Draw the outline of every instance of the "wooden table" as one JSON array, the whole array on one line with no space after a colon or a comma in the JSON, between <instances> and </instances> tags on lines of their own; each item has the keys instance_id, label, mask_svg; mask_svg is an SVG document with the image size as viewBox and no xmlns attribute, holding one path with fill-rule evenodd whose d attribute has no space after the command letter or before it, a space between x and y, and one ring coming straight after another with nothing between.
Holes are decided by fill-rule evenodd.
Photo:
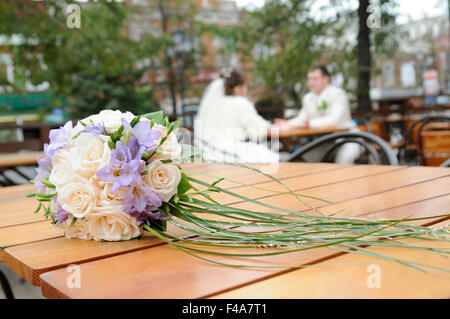
<instances>
[{"instance_id":1,"label":"wooden table","mask_svg":"<svg viewBox=\"0 0 450 319\"><path fill-rule=\"evenodd\" d=\"M137 241L115 242L98 242L64 238L62 232L32 213L36 201L22 196L33 188L27 185L0 189L0 260L28 282L41 287L43 295L48 298L276 298L356 297L361 298L450 298L450 274L432 269L426 274L397 263L323 248L270 257L267 262L312 265L302 269L240 269L214 265L185 254L149 235ZM278 172L273 174L298 193L323 197L336 203L331 205L315 200L307 200L325 215L341 211L337 216L352 216L380 218L422 217L450 213L450 168L383 166L352 166L332 164L281 163ZM279 185L249 170L218 165L190 164L189 169L230 178L267 189L282 190ZM296 199L284 194L275 195L271 192L225 182L223 186L248 197L285 208L308 211L308 207L302 207ZM420 261L450 269L449 259L428 252L398 249L390 247L376 247L377 251L391 255ZM213 195L217 201L237 207L264 210L268 209L221 193ZM366 283L370 263L381 267L381 288L368 288ZM69 288L66 283L68 278L67 265L77 264L81 272L81 288ZM439 226L448 223L448 217L435 220L419 220L415 224ZM449 249L448 245L436 243L436 247ZM204 177L208 182L215 179ZM188 235L180 231L179 236Z\"/></svg>"},{"instance_id":2,"label":"wooden table","mask_svg":"<svg viewBox=\"0 0 450 319\"><path fill-rule=\"evenodd\" d=\"M41 152L24 152L20 153L8 153L0 154L0 168L9 167L11 167L23 165L28 165L37 164L37 158L39 157L43 157L45 153Z\"/></svg>"},{"instance_id":3,"label":"wooden table","mask_svg":"<svg viewBox=\"0 0 450 319\"><path fill-rule=\"evenodd\" d=\"M332 127L329 127L325 128L318 129L306 128L300 128L285 130L280 130L278 135L280 138L299 137L312 136L329 134L337 132L347 131L350 129L346 128ZM271 136L270 131L269 132L268 136Z\"/></svg>"},{"instance_id":4,"label":"wooden table","mask_svg":"<svg viewBox=\"0 0 450 319\"><path fill-rule=\"evenodd\" d=\"M293 147L298 146L305 143L301 139L305 137L310 137L324 135L339 132L348 131L348 128L328 127L326 128L317 129L305 128L300 128L285 130L280 130L278 136L283 144L284 145L281 149L281 151L285 151L290 149ZM268 137L271 137L271 133L269 130Z\"/></svg>"}]
</instances>

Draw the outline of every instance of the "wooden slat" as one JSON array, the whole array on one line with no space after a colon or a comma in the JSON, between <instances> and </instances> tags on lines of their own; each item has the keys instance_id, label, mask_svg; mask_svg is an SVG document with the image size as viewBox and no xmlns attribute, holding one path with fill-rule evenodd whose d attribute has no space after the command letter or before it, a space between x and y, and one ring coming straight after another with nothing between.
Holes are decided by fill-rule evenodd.
<instances>
[{"instance_id":1,"label":"wooden slat","mask_svg":"<svg viewBox=\"0 0 450 319\"><path fill-rule=\"evenodd\" d=\"M79 265L81 277L81 289L74 289L68 288L66 282L68 274L65 269L48 272L41 275L41 285L43 295L48 298L190 298L204 298L222 291L227 290L287 272L287 270L271 269L239 269L215 265L204 262L166 245ZM214 260L227 263L232 262L249 265L255 264L262 265L303 265L319 263L325 260L333 260L342 254L325 248L269 257L259 258L265 263L257 262L249 258L238 258L232 259L214 255ZM233 252L229 249L217 249L221 252ZM247 251L249 253L262 251L261 250ZM100 269L108 269L107 274ZM267 248L264 252L272 251ZM110 278L115 278L114 283Z\"/></svg>"},{"instance_id":2,"label":"wooden slat","mask_svg":"<svg viewBox=\"0 0 450 319\"><path fill-rule=\"evenodd\" d=\"M394 171L363 178L322 186L310 188L299 192L304 195L320 197L332 201L337 204L329 206L320 209L321 212L329 214L342 210L351 209L357 212L364 206L369 205L374 211L407 204L411 202L442 195L449 194L448 178L443 180L433 181L434 179L447 176L450 170L442 168L414 167ZM297 199L290 195L277 195L266 198L258 199L265 204L282 205L283 208L292 209L303 211L310 208L301 204ZM304 198L304 201L316 208L328 205L326 203L316 200ZM253 203L248 202L246 203L233 204L230 206L246 209L255 209ZM257 206L259 211L273 212L273 209L261 206ZM361 201L357 198L362 198L370 194L377 194L365 199L370 202ZM430 185L443 185L442 188L433 189ZM361 206L355 207L352 198ZM411 198L410 191L414 193L415 198ZM416 193L417 190L423 191ZM391 206L396 203L397 205Z\"/></svg>"},{"instance_id":3,"label":"wooden slat","mask_svg":"<svg viewBox=\"0 0 450 319\"><path fill-rule=\"evenodd\" d=\"M78 251L79 247L75 244L71 247L72 240L68 241L63 238L51 240L55 244L50 251L49 255L55 256L55 258L44 256L41 253L44 248L48 251L47 242L42 242L31 244L32 249L28 249L25 245L9 248L5 257L5 262L14 270L19 272L25 269L17 266L23 263L27 273L18 273L23 277L35 285L39 285L38 275L43 272L61 267L71 263L78 263L90 259L95 255L97 249L97 258L102 258L106 255L119 254L127 252L127 250L120 250L106 253L102 249L93 247L93 251L85 251L87 257L82 257L83 252L78 252L74 254L69 253L70 250ZM289 195L271 197L264 199L269 203L281 207L295 209L299 206L298 200ZM362 188L360 184L356 184L355 188L347 189L344 187L337 187L347 194L347 198L352 198L351 196L356 193L356 189ZM434 172L438 172L437 176L445 174L441 169L434 169L426 168L432 177ZM242 203L240 206L251 209L259 209L260 207L250 203ZM160 243L153 241L149 243L144 243L138 248L144 248ZM400 176L411 176L409 182L418 180L411 177L416 174L403 174ZM65 259L61 258L59 251L63 251L67 254ZM350 171L345 171L345 176L351 177ZM424 190L418 189L423 194L428 194ZM379 178L379 175L375 175L371 178ZM406 169L399 169L398 172L402 172ZM385 189L389 189L388 184L384 183L386 185ZM428 189L429 185L425 185L424 189ZM331 200L335 200L334 198L326 197ZM422 180L428 178L422 176ZM276 197L276 201L271 199ZM118 249L123 249L121 245ZM309 176L310 179L314 174ZM389 174L394 172L386 172ZM130 247L124 248L129 249Z\"/></svg>"},{"instance_id":4,"label":"wooden slat","mask_svg":"<svg viewBox=\"0 0 450 319\"><path fill-rule=\"evenodd\" d=\"M324 185L334 185L335 183L342 182L352 183L359 178L385 173L389 172L393 174L397 171L401 171L405 169L401 167L385 166L377 166L362 165L358 166L352 166L338 169L330 170L311 175L294 176L283 180L283 183L288 187L294 191L298 191ZM240 187L233 189L233 192L239 194L245 194L246 197L253 198L260 198L274 195L273 191L284 192L288 190L275 181L258 184L258 188L247 186ZM211 197L223 204L230 204L240 201L233 196L223 193L212 193ZM327 193L324 192L319 196L328 197ZM262 189L264 189L270 190L268 191ZM327 194L326 196L322 194Z\"/></svg>"},{"instance_id":5,"label":"wooden slat","mask_svg":"<svg viewBox=\"0 0 450 319\"><path fill-rule=\"evenodd\" d=\"M23 224L29 222L34 222L42 219L41 215L35 215L31 214L37 206L37 201L33 198L26 198L24 194L36 191L34 185L20 185L0 189L0 228L2 227ZM268 180L268 178L246 169L237 169L232 167L224 169L224 165L207 165L187 164L183 167L190 167L189 169L194 172L213 174L217 174L221 176L227 176L237 181L246 181L251 180L254 185ZM334 169L337 168L332 164L316 164L309 166L306 164L299 163L291 166L281 165L279 171L273 174L276 178L283 179L294 176L311 174L311 173ZM237 187L236 184L229 182L223 182L220 187L228 188ZM202 176L197 176L197 178L211 183L215 179ZM215 171L221 169L219 174Z\"/></svg>"},{"instance_id":6,"label":"wooden slat","mask_svg":"<svg viewBox=\"0 0 450 319\"><path fill-rule=\"evenodd\" d=\"M77 240L66 240L64 237L59 239L51 240L8 248L5 258L6 263L23 277L37 284L39 283L37 276L41 273L50 269L59 268L71 263L77 263L113 255L126 252L132 249L140 249L158 244L160 242L131 242L131 246L122 246L118 245L114 246L115 243L96 243ZM374 187L364 188L368 196L370 192L386 190L414 183L447 174L447 171L440 169L427 169L430 174L414 174L413 170L409 174L397 175L388 175L389 179L384 180L380 178L380 183L387 185L381 188ZM428 198L435 196L426 191L430 186L440 189L445 189L446 182L441 179L437 183L432 181L425 184L422 188L415 189L416 193L409 192L409 201L413 201L410 196L417 197L421 193L427 194ZM346 193L351 194L355 193L361 195L362 193L357 191L361 186L360 181L355 187L349 189L344 187L339 183L337 188ZM391 185L385 181L395 179L400 177L405 177L406 181L402 183L396 182ZM271 201L272 204L284 207L283 199ZM379 178L379 174L365 179L369 184L372 178ZM347 178L353 178L348 174L350 170L342 169L346 174ZM397 168L399 173L408 170L403 168ZM358 213L367 213L375 210L365 211L363 210ZM311 179L312 175L307 178L304 178L304 182ZM382 175L395 173L394 171L388 172ZM419 176L409 178L408 175ZM387 171L393 167L386 167ZM69 246L76 242L79 242L75 245ZM106 250L104 245L109 245ZM383 208L393 208L393 206ZM327 197L332 200L335 199Z\"/></svg>"},{"instance_id":7,"label":"wooden slat","mask_svg":"<svg viewBox=\"0 0 450 319\"><path fill-rule=\"evenodd\" d=\"M139 244L122 245L110 246L111 250L104 250L98 246L98 244L91 241L87 242L83 243L83 249L81 252L77 242L72 245L75 240L71 240L64 238L54 238L53 233L48 237L52 239L54 253L51 254L55 259L46 255L43 256L39 254L46 249L33 248L33 252L25 252L24 257L33 259L34 254L40 255L38 259L45 263L49 267L53 268L61 263L66 264L74 262L73 257L77 260L90 260L96 256L99 258L127 252L133 250L149 247L162 243L154 238L148 238L139 241ZM301 163L296 163L287 167L286 165L280 165L280 171L272 175L281 178L286 178L292 175L299 174L303 176L309 176L315 172L319 172L332 169L336 171L347 167L333 164L316 164L312 165ZM220 176L243 176L249 182L260 181L259 175L255 172L244 169L236 168L231 168L223 170L223 165L219 166L215 165L203 165L190 164L190 169L205 173L213 172L221 167ZM14 210L7 206L6 209L7 213L3 221L3 225L11 224L22 223L26 220L30 221L35 219L40 220L38 216L32 214L33 208L26 206L36 202L31 199L25 199L20 203L28 203L23 205L25 209L21 208ZM34 284L39 284L39 280L38 276L40 272L33 271L12 261L13 266L22 277ZM67 252L73 248L74 254L68 254L66 259L61 259L60 255L57 251ZM0 248L5 245L0 240ZM87 249L84 245L86 243L91 249ZM30 243L37 240L30 239ZM4 232L8 232L8 229L3 229ZM26 251L28 248L21 245ZM205 179L203 176L197 179ZM22 187L18 191L23 192ZM386 167L382 170L390 169ZM0 233L3 232L0 227ZM39 243L33 243L39 246ZM38 240L44 239L40 237ZM43 245L47 245L46 241ZM177 235L183 235L179 233Z\"/></svg>"},{"instance_id":8,"label":"wooden slat","mask_svg":"<svg viewBox=\"0 0 450 319\"><path fill-rule=\"evenodd\" d=\"M0 262L4 261L3 260L4 251L6 248L22 244L59 237L63 236L63 231L60 229L55 227L48 221L39 221L41 222L29 223L10 227L6 227L0 230Z\"/></svg>"},{"instance_id":9,"label":"wooden slat","mask_svg":"<svg viewBox=\"0 0 450 319\"><path fill-rule=\"evenodd\" d=\"M21 199L24 198L26 193L30 193L35 192L36 188L34 185L30 184L23 184L25 185L20 185L4 187L0 188L0 203L4 203L11 200Z\"/></svg>"},{"instance_id":10,"label":"wooden slat","mask_svg":"<svg viewBox=\"0 0 450 319\"><path fill-rule=\"evenodd\" d=\"M15 166L24 165L36 164L37 162L37 158L40 157L44 156L44 152L25 152L23 153L4 154L0 155L0 167L11 167Z\"/></svg>"},{"instance_id":11,"label":"wooden slat","mask_svg":"<svg viewBox=\"0 0 450 319\"><path fill-rule=\"evenodd\" d=\"M122 276L127 280L135 280L127 285L133 287L140 286L138 279L148 283L149 287L156 287L152 283L159 285L159 281L152 271L161 267L158 262L169 262L170 274L178 273L170 267L176 267L176 263L172 264L171 258L178 259L178 263L184 269L178 269L179 277L175 275L177 282L172 283L175 278L161 278L161 282L168 286L176 285L175 289L168 288L161 292L158 285L156 290L142 288L136 290L136 294L127 296L136 298L143 297L155 298L164 297L203 297L215 291L217 285L224 289L238 285L273 274L273 271L261 270L253 271L249 270L245 271L214 266L187 256L181 257L182 253L164 245L129 254L113 257L107 260L101 260L90 263L86 268L82 265L83 276L88 273L87 281L91 282L90 276L95 272L95 267L102 269L106 264L113 265L114 271L123 272ZM323 258L329 258L334 255L328 250L316 250L313 254L304 252L290 255L290 259L284 260L283 257L275 258L277 264L284 262L308 263L315 262ZM84 294L94 287L89 287L81 292L70 292L69 296L84 297L124 297L122 292L118 293L111 288L99 291L92 291L90 296ZM414 192L409 191L409 202L413 201L419 193L423 193L428 188L434 189L448 185L449 179L441 178L436 181L427 182L422 188L416 188ZM55 297L54 293L60 296L67 296L68 291L64 291L64 287L58 285L56 291L48 292L48 296ZM132 260L132 269L139 269L139 275L129 274L128 267ZM373 210L370 206L365 206L358 212L362 215ZM51 272L53 274L68 275L63 270ZM195 282L208 282L208 285L197 286ZM191 294L187 296L182 293L187 289ZM422 212L418 211L415 216L424 216ZM107 273L116 279L116 274ZM165 276L160 272L156 272L158 276ZM362 202L367 198L362 198L358 200ZM158 261L153 257L158 255ZM157 290L158 295L152 293ZM121 266L127 269L120 270ZM48 278L49 274L42 276ZM125 293L131 293L128 289ZM53 287L55 282L51 282Z\"/></svg>"},{"instance_id":12,"label":"wooden slat","mask_svg":"<svg viewBox=\"0 0 450 319\"><path fill-rule=\"evenodd\" d=\"M0 203L0 234L2 228L5 227L24 224L39 221L44 219L41 213L37 214L33 214L33 211L37 208L38 204L37 200L32 198L22 198L20 199L12 200Z\"/></svg>"},{"instance_id":13,"label":"wooden slat","mask_svg":"<svg viewBox=\"0 0 450 319\"><path fill-rule=\"evenodd\" d=\"M218 186L229 189L240 187L241 185L233 182L249 184L249 175L251 175L251 185L255 185L271 181L268 177L255 172L245 173L233 176L224 176L223 171L213 172L209 172L208 174L215 177L210 177L193 174L189 174L189 173L193 171L187 170L189 172L188 175L192 177L206 182L211 183L221 177L227 178L233 181L224 180L219 183ZM275 173L271 173L270 175L279 179L295 178L299 176L312 174L312 173L328 171L329 172L335 170L343 169L351 166L343 165L338 168L334 164L320 163L305 164L299 163L291 163L294 165L285 166L281 166ZM201 174L205 172L197 172ZM258 187L262 187L260 184Z\"/></svg>"},{"instance_id":14,"label":"wooden slat","mask_svg":"<svg viewBox=\"0 0 450 319\"><path fill-rule=\"evenodd\" d=\"M346 298L418 298L422 299L437 298L450 298L450 274L436 269L425 268L427 273L408 267L399 263L374 257L355 254L346 254L317 264L313 267L297 270L231 291L215 295L213 298ZM408 261L423 263L443 268L450 269L450 259L433 253L410 249L405 249L390 247L368 247L372 251ZM403 240L408 243L443 249L449 249L448 242L429 242L421 240ZM377 284L370 280L368 276L374 276L374 268L367 268L373 264L380 276L380 280ZM448 220L432 227L440 227L450 224Z\"/></svg>"}]
</instances>

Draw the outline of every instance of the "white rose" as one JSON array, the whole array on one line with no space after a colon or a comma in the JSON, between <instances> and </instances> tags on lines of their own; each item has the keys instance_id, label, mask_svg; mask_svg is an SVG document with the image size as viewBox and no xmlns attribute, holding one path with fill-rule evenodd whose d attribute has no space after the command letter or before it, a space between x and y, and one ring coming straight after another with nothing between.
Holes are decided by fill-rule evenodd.
<instances>
[{"instance_id":1,"label":"white rose","mask_svg":"<svg viewBox=\"0 0 450 319\"><path fill-rule=\"evenodd\" d=\"M98 195L95 187L88 182L90 181L80 178L79 178L68 184L63 186L58 190L58 194L57 199L59 206L68 213L72 215L77 218L82 218L86 216L91 213L96 205Z\"/></svg>"},{"instance_id":2,"label":"white rose","mask_svg":"<svg viewBox=\"0 0 450 319\"><path fill-rule=\"evenodd\" d=\"M131 122L135 116L133 114L129 112L123 113L121 111L117 110L113 111L114 110L103 110L98 114L96 119L92 119L94 123L100 123L104 124L105 130L106 128L107 133L112 133L119 128L122 124L121 119L124 118L128 121L126 122Z\"/></svg>"},{"instance_id":3,"label":"white rose","mask_svg":"<svg viewBox=\"0 0 450 319\"><path fill-rule=\"evenodd\" d=\"M100 124L104 125L105 129L106 129L107 133L112 133L119 128L122 124L120 119L125 118L129 123L136 116L130 112L123 113L119 110L103 110L98 114L92 115L81 120L84 124ZM80 131L84 128L79 122L75 128L76 133Z\"/></svg>"},{"instance_id":4,"label":"white rose","mask_svg":"<svg viewBox=\"0 0 450 319\"><path fill-rule=\"evenodd\" d=\"M116 201L122 203L125 196L126 190L127 192L128 187L122 186L117 189L116 192L112 192L111 187L112 189L113 183L109 182L105 182L101 180L98 180L97 186L99 187L100 192L99 197L101 200L112 201Z\"/></svg>"},{"instance_id":5,"label":"white rose","mask_svg":"<svg viewBox=\"0 0 450 319\"><path fill-rule=\"evenodd\" d=\"M111 151L107 143L107 137L101 135L97 136L87 133L81 135L77 138L75 147L71 150L74 170L80 175L88 178L95 175L96 171L100 168L107 165L109 163Z\"/></svg>"},{"instance_id":6,"label":"white rose","mask_svg":"<svg viewBox=\"0 0 450 319\"><path fill-rule=\"evenodd\" d=\"M177 193L177 189L181 179L181 173L179 169L176 165L172 164L164 164L159 161L153 161L148 167L148 173L143 177L143 181L144 185L149 187L154 190L156 194L160 197L162 201L167 202L171 199L173 195Z\"/></svg>"},{"instance_id":7,"label":"white rose","mask_svg":"<svg viewBox=\"0 0 450 319\"><path fill-rule=\"evenodd\" d=\"M75 179L75 172L72 165L71 156L70 152L64 149L61 149L56 151L52 158L52 169L49 177L49 181L58 188L71 182Z\"/></svg>"},{"instance_id":8,"label":"white rose","mask_svg":"<svg viewBox=\"0 0 450 319\"><path fill-rule=\"evenodd\" d=\"M78 238L86 240L91 240L92 238L91 233L90 235L88 225L86 221L82 219L77 219L75 223L71 226L70 225L73 219L69 218L61 225L64 229L65 235L68 238Z\"/></svg>"},{"instance_id":9,"label":"white rose","mask_svg":"<svg viewBox=\"0 0 450 319\"><path fill-rule=\"evenodd\" d=\"M105 206L99 206L94 214L91 215L86 218L89 228L89 232L94 240L103 240L112 241L127 240L138 237L142 234L142 227L137 226L136 219L123 212L123 205L119 205L118 203L108 202L104 202Z\"/></svg>"},{"instance_id":10,"label":"white rose","mask_svg":"<svg viewBox=\"0 0 450 319\"><path fill-rule=\"evenodd\" d=\"M152 155L151 160L175 159L179 159L181 157L182 149L174 132L171 132L163 144L158 148L161 150L161 154L156 154ZM156 125L152 128L161 132L161 136L155 140L155 145L158 146L161 140L167 133L167 127L160 125Z\"/></svg>"}]
</instances>

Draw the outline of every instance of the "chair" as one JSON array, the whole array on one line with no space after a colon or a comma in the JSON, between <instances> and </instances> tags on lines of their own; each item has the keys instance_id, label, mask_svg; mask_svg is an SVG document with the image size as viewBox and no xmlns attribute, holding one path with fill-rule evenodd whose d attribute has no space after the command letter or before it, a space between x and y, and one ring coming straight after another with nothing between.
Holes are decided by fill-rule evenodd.
<instances>
[{"instance_id":1,"label":"chair","mask_svg":"<svg viewBox=\"0 0 450 319\"><path fill-rule=\"evenodd\" d=\"M380 138L372 134L364 132L338 132L321 137L300 148L291 155L288 160L289 162L303 160L302 156L312 150L324 145L330 144L321 155L319 162L324 162L341 146L347 143L357 143L361 145L368 154L369 157L372 157L375 164L384 165L398 165L398 161L396 156L388 144Z\"/></svg>"},{"instance_id":2,"label":"chair","mask_svg":"<svg viewBox=\"0 0 450 319\"><path fill-rule=\"evenodd\" d=\"M194 121L198 111L199 107L198 105L194 104L183 105L182 113L181 115L183 118L183 125L184 127L190 129L192 132L194 125Z\"/></svg>"},{"instance_id":3,"label":"chair","mask_svg":"<svg viewBox=\"0 0 450 319\"><path fill-rule=\"evenodd\" d=\"M402 150L399 156L403 159L407 158L406 157L406 150L409 144L415 143L417 147L417 153L420 165L426 165L426 162L424 154L423 133L427 125L431 123L442 122L446 123L450 123L450 117L443 115L425 115L412 123L407 132L405 139L405 146Z\"/></svg>"},{"instance_id":4,"label":"chair","mask_svg":"<svg viewBox=\"0 0 450 319\"><path fill-rule=\"evenodd\" d=\"M450 167L450 158L448 159L443 163L439 166L441 167Z\"/></svg>"}]
</instances>

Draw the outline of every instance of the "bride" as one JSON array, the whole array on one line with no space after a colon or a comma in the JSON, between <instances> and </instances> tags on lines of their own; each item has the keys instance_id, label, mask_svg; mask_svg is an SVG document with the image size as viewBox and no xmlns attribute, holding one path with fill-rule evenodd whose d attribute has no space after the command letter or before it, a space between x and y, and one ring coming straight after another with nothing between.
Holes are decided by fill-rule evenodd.
<instances>
[{"instance_id":1,"label":"bride","mask_svg":"<svg viewBox=\"0 0 450 319\"><path fill-rule=\"evenodd\" d=\"M246 98L247 88L243 76L235 70L226 69L222 71L221 77L211 82L207 88L201 101L197 117L194 124L195 144L203 149L203 157L209 160L254 163L268 163L280 161L278 153L271 150L266 146L268 129L272 128L271 123L263 119L257 112L252 102Z\"/></svg>"}]
</instances>

